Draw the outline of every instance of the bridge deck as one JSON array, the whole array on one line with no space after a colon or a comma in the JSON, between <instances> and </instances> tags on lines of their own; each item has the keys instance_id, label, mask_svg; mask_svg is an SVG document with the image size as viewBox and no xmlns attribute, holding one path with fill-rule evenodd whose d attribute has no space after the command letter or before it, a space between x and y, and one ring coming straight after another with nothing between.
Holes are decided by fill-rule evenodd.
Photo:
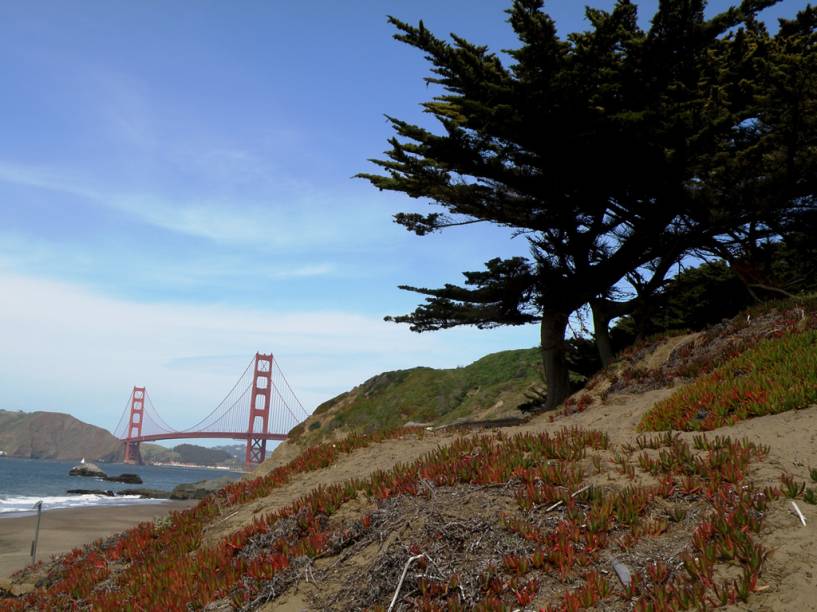
<instances>
[{"instance_id":1,"label":"bridge deck","mask_svg":"<svg viewBox=\"0 0 817 612\"><path fill-rule=\"evenodd\" d=\"M168 433L146 435L130 438L119 438L123 442L148 442L173 439L231 439L240 440L257 439L281 441L287 440L287 434L234 432L172 432Z\"/></svg>"}]
</instances>

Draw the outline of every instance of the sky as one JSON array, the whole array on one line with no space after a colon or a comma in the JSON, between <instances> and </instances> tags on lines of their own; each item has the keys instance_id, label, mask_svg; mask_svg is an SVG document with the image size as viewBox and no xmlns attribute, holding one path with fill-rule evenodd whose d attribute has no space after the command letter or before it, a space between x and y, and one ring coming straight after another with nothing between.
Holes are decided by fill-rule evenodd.
<instances>
[{"instance_id":1,"label":"sky","mask_svg":"<svg viewBox=\"0 0 817 612\"><path fill-rule=\"evenodd\" d=\"M429 68L419 52L393 40L387 15L425 25L440 36L453 32L497 50L516 45L504 13L507 1L353 0L348 2L212 1L36 0L0 3L0 71L4 85L0 113L4 119L0 153L0 409L62 411L110 430L117 424L133 385L146 385L154 403L170 425L184 429L209 412L230 389L256 351L273 353L306 410L382 371L417 366L458 367L494 351L535 346L538 332L531 327L415 334L382 318L411 311L420 297L397 289L398 284L434 287L461 280L461 271L479 269L489 258L527 253L525 240L480 224L420 238L391 222L395 211L429 210L422 202L379 191L353 175L374 169L367 160L381 155L391 134L384 114L426 123L418 105L435 93L422 82ZM585 28L582 2L552 0L545 5L563 34ZM791 15L806 2L785 0L763 16ZM644 26L657 2L639 2ZM595 0L593 7L608 8L614 3Z\"/></svg>"}]
</instances>

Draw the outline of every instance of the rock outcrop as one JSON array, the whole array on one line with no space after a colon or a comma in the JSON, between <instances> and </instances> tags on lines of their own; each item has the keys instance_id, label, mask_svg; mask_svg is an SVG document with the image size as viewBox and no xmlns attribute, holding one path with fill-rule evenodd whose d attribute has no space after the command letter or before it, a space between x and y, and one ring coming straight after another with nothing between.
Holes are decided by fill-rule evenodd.
<instances>
[{"instance_id":1,"label":"rock outcrop","mask_svg":"<svg viewBox=\"0 0 817 612\"><path fill-rule=\"evenodd\" d=\"M118 482L128 484L142 484L143 482L142 478L138 474L124 473L117 476L108 476L104 479L111 482Z\"/></svg>"},{"instance_id":2,"label":"rock outcrop","mask_svg":"<svg viewBox=\"0 0 817 612\"><path fill-rule=\"evenodd\" d=\"M134 489L126 489L118 492L117 495L137 495L143 498L160 499L169 499L171 495L170 492L161 490L146 488L138 488Z\"/></svg>"},{"instance_id":3,"label":"rock outcrop","mask_svg":"<svg viewBox=\"0 0 817 612\"><path fill-rule=\"evenodd\" d=\"M83 463L70 468L69 475L74 476L92 477L99 478L106 481L123 483L128 484L142 484L143 480L139 475L130 473L125 473L115 476L109 476L100 468L96 464L90 463Z\"/></svg>"},{"instance_id":4,"label":"rock outcrop","mask_svg":"<svg viewBox=\"0 0 817 612\"><path fill-rule=\"evenodd\" d=\"M103 470L93 463L82 463L71 468L68 474L74 476L93 477L104 479L108 478L107 474Z\"/></svg>"},{"instance_id":5,"label":"rock outcrop","mask_svg":"<svg viewBox=\"0 0 817 612\"><path fill-rule=\"evenodd\" d=\"M201 499L213 492L218 490L235 481L235 478L225 477L215 479L198 481L199 482L182 484L175 487L170 496L170 499L178 500L195 499Z\"/></svg>"},{"instance_id":6,"label":"rock outcrop","mask_svg":"<svg viewBox=\"0 0 817 612\"><path fill-rule=\"evenodd\" d=\"M110 490L92 489L71 489L66 491L67 494L72 495L100 495L105 496L112 497L117 494Z\"/></svg>"}]
</instances>

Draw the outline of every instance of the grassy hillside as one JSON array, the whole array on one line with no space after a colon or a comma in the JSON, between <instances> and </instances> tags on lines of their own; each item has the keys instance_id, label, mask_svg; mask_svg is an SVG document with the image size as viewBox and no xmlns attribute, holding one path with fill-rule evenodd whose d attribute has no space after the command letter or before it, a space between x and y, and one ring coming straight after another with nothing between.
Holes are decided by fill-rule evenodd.
<instances>
[{"instance_id":1,"label":"grassy hillside","mask_svg":"<svg viewBox=\"0 0 817 612\"><path fill-rule=\"evenodd\" d=\"M517 408L525 399L525 392L542 382L539 349L523 349L500 352L488 355L465 367L450 369L436 369L424 367L382 373L319 406L311 417L290 432L290 437L302 441L314 442L337 430L367 432L386 430L404 425L408 422L435 424L451 423L461 419L487 419L521 415Z\"/></svg>"},{"instance_id":2,"label":"grassy hillside","mask_svg":"<svg viewBox=\"0 0 817 612\"><path fill-rule=\"evenodd\" d=\"M226 465L238 462L234 455L222 448L210 448L189 444L180 444L171 449L160 445L142 443L141 448L142 459L147 463L187 463L201 465Z\"/></svg>"},{"instance_id":3,"label":"grassy hillside","mask_svg":"<svg viewBox=\"0 0 817 612\"><path fill-rule=\"evenodd\" d=\"M142 458L145 463L162 463L181 462L181 456L173 449L162 446L158 444L143 443L140 448Z\"/></svg>"},{"instance_id":4,"label":"grassy hillside","mask_svg":"<svg viewBox=\"0 0 817 612\"><path fill-rule=\"evenodd\" d=\"M174 451L180 455L182 462L203 465L217 465L231 462L233 458L230 454L224 451L190 444L182 444L174 447Z\"/></svg>"}]
</instances>

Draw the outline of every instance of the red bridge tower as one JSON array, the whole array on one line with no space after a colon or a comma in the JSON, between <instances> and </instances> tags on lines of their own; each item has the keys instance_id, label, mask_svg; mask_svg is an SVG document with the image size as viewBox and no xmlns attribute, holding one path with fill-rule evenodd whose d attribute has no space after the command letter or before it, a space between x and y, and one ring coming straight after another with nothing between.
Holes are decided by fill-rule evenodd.
<instances>
[{"instance_id":1,"label":"red bridge tower","mask_svg":"<svg viewBox=\"0 0 817 612\"><path fill-rule=\"evenodd\" d=\"M145 387L134 387L132 392L130 404L130 414L125 445L124 463L131 463L142 464L139 439L142 434L142 430L144 411L145 391Z\"/></svg>"},{"instance_id":2,"label":"red bridge tower","mask_svg":"<svg viewBox=\"0 0 817 612\"><path fill-rule=\"evenodd\" d=\"M245 460L247 464L259 464L264 461L266 452L266 437L258 436L252 434L267 434L269 418L272 381L272 372L273 354L268 355L256 353L254 367L252 389L250 403L248 435Z\"/></svg>"}]
</instances>

